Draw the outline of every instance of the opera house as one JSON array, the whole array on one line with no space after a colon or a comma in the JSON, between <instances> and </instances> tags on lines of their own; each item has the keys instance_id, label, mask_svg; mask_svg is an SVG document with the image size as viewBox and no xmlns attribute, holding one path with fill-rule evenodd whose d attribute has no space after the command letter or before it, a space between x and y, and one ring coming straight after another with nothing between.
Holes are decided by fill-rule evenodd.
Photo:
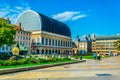
<instances>
[{"instance_id":1,"label":"opera house","mask_svg":"<svg viewBox=\"0 0 120 80\"><path fill-rule=\"evenodd\" d=\"M58 53L56 54L64 53L68 54L70 53L72 49L72 45L71 32L68 26L65 24L61 22L46 16L40 13L36 12L32 10L27 10L20 14L16 22L16 24L22 23L21 24L22 28L27 31L31 31L32 32L31 39L31 49L37 53L44 54L51 54Z\"/></svg>"}]
</instances>

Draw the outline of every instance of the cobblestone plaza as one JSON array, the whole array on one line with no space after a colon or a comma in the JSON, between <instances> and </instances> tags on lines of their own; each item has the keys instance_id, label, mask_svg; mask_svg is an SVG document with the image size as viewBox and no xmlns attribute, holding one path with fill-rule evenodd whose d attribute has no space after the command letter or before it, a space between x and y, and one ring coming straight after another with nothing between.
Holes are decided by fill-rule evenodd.
<instances>
[{"instance_id":1,"label":"cobblestone plaza","mask_svg":"<svg viewBox=\"0 0 120 80\"><path fill-rule=\"evenodd\" d=\"M86 62L75 64L60 66L56 67L52 67L43 69L40 69L28 71L20 72L9 74L0 75L0 79L11 80L15 80L13 79L20 80L74 80L72 79L79 80L109 80L107 79L112 80L118 80L120 79L119 75L120 77L120 56L116 56L118 57L111 57L106 59L100 60L102 61L94 60L87 60Z\"/></svg>"}]
</instances>

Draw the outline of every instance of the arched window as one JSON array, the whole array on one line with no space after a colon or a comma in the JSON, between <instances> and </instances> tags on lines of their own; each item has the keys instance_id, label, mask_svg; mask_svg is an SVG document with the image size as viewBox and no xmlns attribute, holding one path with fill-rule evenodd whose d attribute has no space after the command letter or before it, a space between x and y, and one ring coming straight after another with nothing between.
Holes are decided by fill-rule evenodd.
<instances>
[{"instance_id":1,"label":"arched window","mask_svg":"<svg viewBox=\"0 0 120 80\"><path fill-rule=\"evenodd\" d=\"M51 50L49 50L49 54L51 54Z\"/></svg>"},{"instance_id":2,"label":"arched window","mask_svg":"<svg viewBox=\"0 0 120 80\"><path fill-rule=\"evenodd\" d=\"M56 55L57 54L57 50L55 50Z\"/></svg>"},{"instance_id":3,"label":"arched window","mask_svg":"<svg viewBox=\"0 0 120 80\"><path fill-rule=\"evenodd\" d=\"M44 49L43 50L42 48L41 53L44 54Z\"/></svg>"},{"instance_id":4,"label":"arched window","mask_svg":"<svg viewBox=\"0 0 120 80\"><path fill-rule=\"evenodd\" d=\"M46 54L48 54L48 50L46 48Z\"/></svg>"},{"instance_id":5,"label":"arched window","mask_svg":"<svg viewBox=\"0 0 120 80\"><path fill-rule=\"evenodd\" d=\"M54 50L52 50L52 54L54 54Z\"/></svg>"},{"instance_id":6,"label":"arched window","mask_svg":"<svg viewBox=\"0 0 120 80\"><path fill-rule=\"evenodd\" d=\"M58 54L60 54L60 50L58 50Z\"/></svg>"}]
</instances>

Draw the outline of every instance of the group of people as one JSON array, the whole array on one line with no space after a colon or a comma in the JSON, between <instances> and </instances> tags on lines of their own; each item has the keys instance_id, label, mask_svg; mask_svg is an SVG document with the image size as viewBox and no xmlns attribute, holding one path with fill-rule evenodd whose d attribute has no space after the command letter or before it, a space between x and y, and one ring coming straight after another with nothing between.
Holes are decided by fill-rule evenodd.
<instances>
[{"instance_id":1,"label":"group of people","mask_svg":"<svg viewBox=\"0 0 120 80\"><path fill-rule=\"evenodd\" d=\"M101 58L100 53L95 53L94 51L93 55L95 60L101 60Z\"/></svg>"}]
</instances>

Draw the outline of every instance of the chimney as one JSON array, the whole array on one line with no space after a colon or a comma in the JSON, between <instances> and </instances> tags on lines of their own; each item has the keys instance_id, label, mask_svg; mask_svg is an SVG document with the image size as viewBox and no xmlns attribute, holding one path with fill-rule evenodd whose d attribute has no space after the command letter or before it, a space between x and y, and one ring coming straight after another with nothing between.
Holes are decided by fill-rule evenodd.
<instances>
[{"instance_id":1,"label":"chimney","mask_svg":"<svg viewBox=\"0 0 120 80\"><path fill-rule=\"evenodd\" d=\"M7 21L9 21L9 18L7 18Z\"/></svg>"},{"instance_id":2,"label":"chimney","mask_svg":"<svg viewBox=\"0 0 120 80\"><path fill-rule=\"evenodd\" d=\"M7 23L11 23L12 22L8 19L10 18L5 19L9 22Z\"/></svg>"},{"instance_id":3,"label":"chimney","mask_svg":"<svg viewBox=\"0 0 120 80\"><path fill-rule=\"evenodd\" d=\"M21 30L21 23L19 23L18 26L18 30Z\"/></svg>"}]
</instances>

